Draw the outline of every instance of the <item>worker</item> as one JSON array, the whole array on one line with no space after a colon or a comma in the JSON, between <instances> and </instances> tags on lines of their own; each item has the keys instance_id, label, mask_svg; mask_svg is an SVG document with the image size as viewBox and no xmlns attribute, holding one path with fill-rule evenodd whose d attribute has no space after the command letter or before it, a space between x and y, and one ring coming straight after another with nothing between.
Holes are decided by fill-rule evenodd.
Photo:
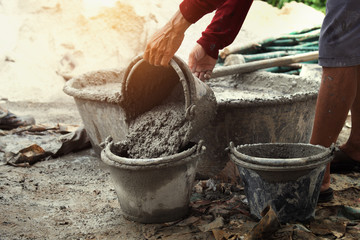
<instances>
[{"instance_id":1,"label":"worker","mask_svg":"<svg viewBox=\"0 0 360 240\"><path fill-rule=\"evenodd\" d=\"M27 126L35 124L35 119L31 116L18 116L4 108L0 107L0 129L3 130L10 130L19 127L23 126Z\"/></svg>"},{"instance_id":2,"label":"worker","mask_svg":"<svg viewBox=\"0 0 360 240\"><path fill-rule=\"evenodd\" d=\"M328 147L335 143L343 127L350 109L352 125L350 135L346 143L341 146L335 151L333 161L327 166L323 182L320 191L319 202L325 202L330 201L333 197L333 191L330 185L330 172L343 172L356 170L360 171L360 44L360 6L358 0L327 0L326 13L321 29L319 44L319 63L322 67L322 78L316 106L315 117L310 143Z\"/></svg>"},{"instance_id":3,"label":"worker","mask_svg":"<svg viewBox=\"0 0 360 240\"><path fill-rule=\"evenodd\" d=\"M217 61L219 50L232 43L239 31L243 23L253 1L249 0L185 0L180 4L179 9L169 21L158 31L151 37L147 44L144 54L144 59L153 65L160 66L167 66L169 62L182 43L185 32L191 24L197 22L200 18L206 14L216 10L215 14L211 22L207 27L191 52L189 56L188 63L190 69L200 80L205 80L210 78L213 69Z\"/></svg>"},{"instance_id":4,"label":"worker","mask_svg":"<svg viewBox=\"0 0 360 240\"><path fill-rule=\"evenodd\" d=\"M348 141L335 151L332 163L327 165L320 191L319 202L325 202L333 200L333 191L330 185L330 170L334 172L354 170L360 170L360 44L360 8L357 0L327 0L327 10L321 30L319 42L319 63L323 68L322 79L317 101L314 124L310 143L326 147L330 147L337 139L348 115L349 110L351 110L352 128ZM148 41L144 55L144 59L153 65L166 66L181 44L186 30L191 24L195 22L203 15L217 8L217 10L213 19L189 55L188 65L193 73L202 80L209 79L216 62L218 54L218 50L231 43L237 34L243 22L252 3L250 0L206 0L184 0L180 5L180 9L165 26L161 29Z\"/></svg>"}]
</instances>

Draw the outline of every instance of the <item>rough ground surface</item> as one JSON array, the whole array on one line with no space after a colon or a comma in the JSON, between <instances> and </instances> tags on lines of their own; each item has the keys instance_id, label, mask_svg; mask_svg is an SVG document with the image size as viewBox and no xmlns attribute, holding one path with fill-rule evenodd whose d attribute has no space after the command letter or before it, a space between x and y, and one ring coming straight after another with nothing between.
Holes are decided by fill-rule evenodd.
<instances>
[{"instance_id":1,"label":"rough ground surface","mask_svg":"<svg viewBox=\"0 0 360 240\"><path fill-rule=\"evenodd\" d=\"M216 228L228 233L236 230L242 237L256 224L255 220L248 217L248 208L243 201L244 195L240 188L236 189L237 185L215 184L216 191L211 184L199 182L194 189L190 215L182 222L152 225L141 224L123 219L114 189L110 180L109 172L92 150L90 149L62 157L37 163L29 168L15 167L7 165L0 166L0 239L4 240L27 239L196 239L215 239L212 229ZM325 230L315 225L304 225L315 233L311 237L323 237L323 239L340 239L343 235L348 237L344 239L359 239L359 221L341 221L336 219L335 223L342 226L342 230L330 230L335 217L334 210L338 206L344 205L360 208L358 175L351 174L344 177L340 175L334 175L335 202L319 206L318 209L324 218L316 221L325 226ZM53 123L82 124L74 104L30 103L8 103L9 108L14 112L27 113L34 115L38 123ZM340 140L346 139L350 129L349 121L343 130ZM282 235L291 231L284 226L278 234ZM290 239L288 238L273 238L277 239ZM57 111L48 111L55 108ZM351 231L354 237L350 236Z\"/></svg>"},{"instance_id":2,"label":"rough ground surface","mask_svg":"<svg viewBox=\"0 0 360 240\"><path fill-rule=\"evenodd\" d=\"M123 219L114 189L110 183L109 174L93 151L90 149L62 157L37 163L30 168L18 168L6 165L0 166L0 210L1 214L0 221L0 239L126 239L141 239L142 233L142 226ZM59 122L70 124L81 124L81 120L76 108L75 104L67 104L35 103L8 103L9 108L14 112L19 112L33 115L39 123L45 123L55 124Z\"/></svg>"},{"instance_id":3,"label":"rough ground surface","mask_svg":"<svg viewBox=\"0 0 360 240\"><path fill-rule=\"evenodd\" d=\"M122 66L127 66L128 61L143 50L146 36L165 23L176 10L181 0L171 1L155 0L123 1L111 10L99 11L99 7L95 5L96 14L85 14L84 4L95 1L67 0L0 0L0 29L4 33L1 37L0 62L0 98L7 98L11 101L5 105L16 114L32 114L40 124L81 124L81 119L73 102L62 91L65 79L87 71ZM194 189L190 215L182 222L153 225L143 225L123 219L114 189L111 184L108 171L90 149L84 151L37 163L29 168L16 167L5 165L0 166L0 240L42 239L214 239L213 229L221 229L228 234L224 239L230 239L232 230L240 238L255 225L256 221L248 217L248 212L241 189L223 188L224 184L217 184L216 188L210 184L198 183ZM255 1L240 34L233 44L243 44L258 39L309 27L320 24L324 15L295 2L280 11L261 1ZM359 175L353 174L345 177L334 175L335 202L319 207L321 217L312 228L308 225L304 226L312 231L301 239L337 239L360 239L358 220L339 220L336 215L337 206L348 206L359 207ZM183 59L187 59L188 53L211 19L210 14L188 30L182 46L178 53ZM281 239L298 239L302 225L289 225L277 234L291 233L291 237ZM344 127L345 133L339 140L345 140L350 128ZM138 5L135 9L127 8L126 4ZM106 0L95 2L101 4ZM146 32L142 29L146 24Z\"/></svg>"}]
</instances>

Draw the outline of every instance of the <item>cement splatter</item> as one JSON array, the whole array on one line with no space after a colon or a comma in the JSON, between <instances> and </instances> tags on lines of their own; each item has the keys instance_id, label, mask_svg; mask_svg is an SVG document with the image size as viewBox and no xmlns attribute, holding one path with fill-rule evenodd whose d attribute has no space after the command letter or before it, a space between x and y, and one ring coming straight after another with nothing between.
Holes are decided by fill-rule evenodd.
<instances>
[{"instance_id":1,"label":"cement splatter","mask_svg":"<svg viewBox=\"0 0 360 240\"><path fill-rule=\"evenodd\" d=\"M158 105L146 112L139 115L129 123L128 133L125 140L114 144L116 154L125 157L141 159L147 158L153 158L169 156L179 152L179 150L187 144L189 140L189 135L191 128L190 123L185 116L185 106L184 93L180 83L178 83L169 96ZM124 156L124 150L126 153Z\"/></svg>"},{"instance_id":2,"label":"cement splatter","mask_svg":"<svg viewBox=\"0 0 360 240\"><path fill-rule=\"evenodd\" d=\"M180 148L186 144L185 140L189 130L189 122L185 120L184 111L184 107L182 103L172 102L167 104L158 106L151 110L139 116L130 124L129 131L127 138L128 153L131 158L153 158L172 155L178 152Z\"/></svg>"}]
</instances>

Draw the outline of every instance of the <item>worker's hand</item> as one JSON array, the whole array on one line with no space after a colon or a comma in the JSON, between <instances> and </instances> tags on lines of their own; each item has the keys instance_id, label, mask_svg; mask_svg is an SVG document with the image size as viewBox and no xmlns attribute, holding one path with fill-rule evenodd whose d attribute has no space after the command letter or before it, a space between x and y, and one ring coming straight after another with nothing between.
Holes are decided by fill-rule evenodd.
<instances>
[{"instance_id":1,"label":"worker's hand","mask_svg":"<svg viewBox=\"0 0 360 240\"><path fill-rule=\"evenodd\" d=\"M198 77L201 81L207 80L211 78L212 71L217 61L218 60L211 57L211 56L207 55L205 51L201 45L197 43L190 53L188 63L189 67L195 76Z\"/></svg>"},{"instance_id":2,"label":"worker's hand","mask_svg":"<svg viewBox=\"0 0 360 240\"><path fill-rule=\"evenodd\" d=\"M147 43L146 49L144 53L144 59L151 64L157 66L168 66L169 62L182 43L186 29L191 25L182 15L180 11L178 10L168 23L155 33L150 39Z\"/></svg>"}]
</instances>

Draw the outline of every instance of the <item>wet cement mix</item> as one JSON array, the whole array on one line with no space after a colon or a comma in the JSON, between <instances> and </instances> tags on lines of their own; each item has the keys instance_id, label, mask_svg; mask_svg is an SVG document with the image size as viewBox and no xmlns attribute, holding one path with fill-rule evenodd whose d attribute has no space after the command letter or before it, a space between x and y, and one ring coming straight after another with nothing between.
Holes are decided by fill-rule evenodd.
<instances>
[{"instance_id":1,"label":"wet cement mix","mask_svg":"<svg viewBox=\"0 0 360 240\"><path fill-rule=\"evenodd\" d=\"M169 95L164 97L161 102L149 110L139 114L133 119L129 118L128 128L128 132L125 140L118 142L114 144L114 153L123 157L138 159L145 159L169 156L178 153L189 141L189 134L191 130L191 123L185 118L185 101L183 88L180 82L175 83L172 90ZM135 102L131 109L137 108L141 102ZM157 92L151 89L151 94L157 94Z\"/></svg>"},{"instance_id":2,"label":"wet cement mix","mask_svg":"<svg viewBox=\"0 0 360 240\"><path fill-rule=\"evenodd\" d=\"M186 144L187 137L190 127L190 123L185 119L184 106L182 102L171 102L156 107L150 111L140 115L130 124L129 131L126 142L125 142L129 149L128 152L130 158L154 158L173 155L178 152L180 148Z\"/></svg>"}]
</instances>

